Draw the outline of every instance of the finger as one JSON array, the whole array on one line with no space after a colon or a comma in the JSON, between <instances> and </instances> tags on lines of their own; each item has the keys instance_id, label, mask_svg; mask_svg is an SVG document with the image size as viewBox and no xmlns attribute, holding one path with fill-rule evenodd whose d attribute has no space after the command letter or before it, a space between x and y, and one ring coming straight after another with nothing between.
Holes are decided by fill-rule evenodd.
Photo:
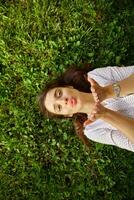
<instances>
[{"instance_id":1,"label":"finger","mask_svg":"<svg viewBox=\"0 0 134 200\"><path fill-rule=\"evenodd\" d=\"M95 100L95 102L99 102L100 101L98 96L94 98Z\"/></svg>"},{"instance_id":2,"label":"finger","mask_svg":"<svg viewBox=\"0 0 134 200\"><path fill-rule=\"evenodd\" d=\"M91 87L91 92L93 93L97 91L95 89L92 85Z\"/></svg>"},{"instance_id":3,"label":"finger","mask_svg":"<svg viewBox=\"0 0 134 200\"><path fill-rule=\"evenodd\" d=\"M95 97L96 101L100 102L99 101L99 97L97 96Z\"/></svg>"},{"instance_id":4,"label":"finger","mask_svg":"<svg viewBox=\"0 0 134 200\"><path fill-rule=\"evenodd\" d=\"M93 114L90 115L90 120L93 121L95 120L95 115Z\"/></svg>"},{"instance_id":5,"label":"finger","mask_svg":"<svg viewBox=\"0 0 134 200\"><path fill-rule=\"evenodd\" d=\"M97 107L101 105L100 102L98 102L94 104L96 105L94 106L98 106Z\"/></svg>"},{"instance_id":6,"label":"finger","mask_svg":"<svg viewBox=\"0 0 134 200\"><path fill-rule=\"evenodd\" d=\"M100 102L100 100L98 99L96 99L95 102Z\"/></svg>"},{"instance_id":7,"label":"finger","mask_svg":"<svg viewBox=\"0 0 134 200\"><path fill-rule=\"evenodd\" d=\"M93 92L92 94L93 98L97 98L96 93Z\"/></svg>"},{"instance_id":8,"label":"finger","mask_svg":"<svg viewBox=\"0 0 134 200\"><path fill-rule=\"evenodd\" d=\"M98 98L94 97L94 99L95 103L101 102L100 101Z\"/></svg>"},{"instance_id":9,"label":"finger","mask_svg":"<svg viewBox=\"0 0 134 200\"><path fill-rule=\"evenodd\" d=\"M97 94L96 93L92 93L93 97L95 102L99 102L99 98Z\"/></svg>"},{"instance_id":10,"label":"finger","mask_svg":"<svg viewBox=\"0 0 134 200\"><path fill-rule=\"evenodd\" d=\"M86 120L83 124L83 126L85 126L91 123L92 121L90 119Z\"/></svg>"},{"instance_id":11,"label":"finger","mask_svg":"<svg viewBox=\"0 0 134 200\"><path fill-rule=\"evenodd\" d=\"M98 94L95 92L92 93L94 97L98 97Z\"/></svg>"},{"instance_id":12,"label":"finger","mask_svg":"<svg viewBox=\"0 0 134 200\"><path fill-rule=\"evenodd\" d=\"M96 114L98 113L97 110L95 110L91 113Z\"/></svg>"},{"instance_id":13,"label":"finger","mask_svg":"<svg viewBox=\"0 0 134 200\"><path fill-rule=\"evenodd\" d=\"M89 77L88 78L87 80L91 83L90 84L93 86L97 84L97 82L95 80Z\"/></svg>"}]
</instances>

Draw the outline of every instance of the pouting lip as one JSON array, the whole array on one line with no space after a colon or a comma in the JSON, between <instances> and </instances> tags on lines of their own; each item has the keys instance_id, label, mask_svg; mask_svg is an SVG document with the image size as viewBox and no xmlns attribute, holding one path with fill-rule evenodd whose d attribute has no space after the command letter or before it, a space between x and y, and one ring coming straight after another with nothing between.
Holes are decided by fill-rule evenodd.
<instances>
[{"instance_id":1,"label":"pouting lip","mask_svg":"<svg viewBox=\"0 0 134 200\"><path fill-rule=\"evenodd\" d=\"M77 103L77 102L76 98L72 97L69 99L69 103L72 107L76 105Z\"/></svg>"}]
</instances>

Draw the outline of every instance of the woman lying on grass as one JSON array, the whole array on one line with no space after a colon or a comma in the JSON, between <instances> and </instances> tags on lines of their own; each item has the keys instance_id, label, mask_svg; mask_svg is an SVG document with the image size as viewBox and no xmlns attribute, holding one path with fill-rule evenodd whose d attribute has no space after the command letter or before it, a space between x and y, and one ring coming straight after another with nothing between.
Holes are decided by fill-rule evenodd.
<instances>
[{"instance_id":1,"label":"woman lying on grass","mask_svg":"<svg viewBox=\"0 0 134 200\"><path fill-rule=\"evenodd\" d=\"M68 117L72 117L77 135L81 138L86 145L88 145L88 139L101 143L118 146L119 147L130 151L134 151L134 84L134 65L129 67L114 67L98 68L94 70L88 72L84 70L73 68L68 69L61 77L54 82L47 85L40 96L39 100L40 104L41 111L48 116L51 116L59 118Z\"/></svg>"}]
</instances>

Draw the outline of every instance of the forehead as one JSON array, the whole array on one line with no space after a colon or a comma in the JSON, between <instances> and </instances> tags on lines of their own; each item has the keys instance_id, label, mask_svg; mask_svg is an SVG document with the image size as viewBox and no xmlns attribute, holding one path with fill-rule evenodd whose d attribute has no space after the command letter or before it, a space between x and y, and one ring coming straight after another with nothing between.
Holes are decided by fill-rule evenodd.
<instances>
[{"instance_id":1,"label":"forehead","mask_svg":"<svg viewBox=\"0 0 134 200\"><path fill-rule=\"evenodd\" d=\"M52 89L51 89L47 92L46 97L44 100L44 104L47 110L53 113L54 113L54 106L53 108L54 100L54 96L55 90L58 88L54 88Z\"/></svg>"}]
</instances>

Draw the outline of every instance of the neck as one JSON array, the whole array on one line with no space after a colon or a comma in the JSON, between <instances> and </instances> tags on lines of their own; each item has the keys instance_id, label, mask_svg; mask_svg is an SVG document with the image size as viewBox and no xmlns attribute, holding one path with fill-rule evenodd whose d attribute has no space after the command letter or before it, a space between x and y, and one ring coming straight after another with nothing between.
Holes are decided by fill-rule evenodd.
<instances>
[{"instance_id":1,"label":"neck","mask_svg":"<svg viewBox=\"0 0 134 200\"><path fill-rule=\"evenodd\" d=\"M80 112L83 113L90 114L95 103L93 98L92 93L84 93L82 92L81 98L82 104L82 108L81 106Z\"/></svg>"}]
</instances>

